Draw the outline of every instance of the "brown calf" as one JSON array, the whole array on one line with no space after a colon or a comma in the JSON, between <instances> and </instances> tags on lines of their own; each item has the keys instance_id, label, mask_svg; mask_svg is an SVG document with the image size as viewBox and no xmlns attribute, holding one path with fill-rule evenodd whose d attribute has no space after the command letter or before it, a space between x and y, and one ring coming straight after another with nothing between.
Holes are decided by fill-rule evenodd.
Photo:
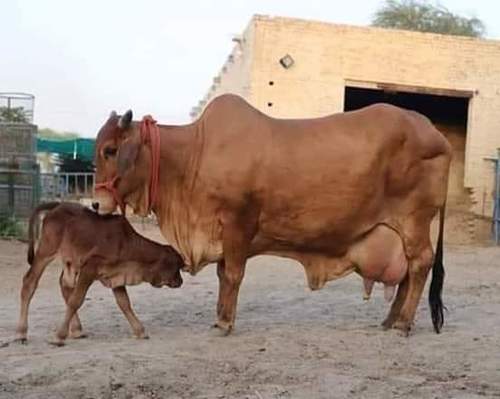
<instances>
[{"instance_id":1,"label":"brown calf","mask_svg":"<svg viewBox=\"0 0 500 399\"><path fill-rule=\"evenodd\" d=\"M101 216L78 204L52 202L38 206L31 216L29 226L29 239L28 262L31 266L23 278L20 317L17 329L17 341L26 342L27 331L28 307L42 273L48 264L59 254L64 266L60 279L61 291L67 306L65 318L57 332L54 344L63 345L68 333L75 338L83 337L81 324L77 312L84 300L87 291L95 280L99 280L103 285L112 289L117 303L132 327L133 332L137 338L147 338L144 327L133 312L125 286L148 282L153 286L158 288L166 285L173 288L180 287L183 281L179 271L184 265L181 257L172 247L154 242L139 235L124 217L116 215ZM47 212L44 220L38 247L35 252L35 233L39 217L41 212Z\"/></svg>"}]
</instances>

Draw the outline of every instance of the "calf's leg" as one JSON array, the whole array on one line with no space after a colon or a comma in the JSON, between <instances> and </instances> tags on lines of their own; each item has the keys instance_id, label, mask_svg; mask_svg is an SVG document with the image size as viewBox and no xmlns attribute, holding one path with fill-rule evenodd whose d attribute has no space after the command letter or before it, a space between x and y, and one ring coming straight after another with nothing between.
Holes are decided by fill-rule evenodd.
<instances>
[{"instance_id":1,"label":"calf's leg","mask_svg":"<svg viewBox=\"0 0 500 399\"><path fill-rule=\"evenodd\" d=\"M26 343L28 324L28 313L31 300L38 285L39 280L46 267L56 256L60 245L64 230L64 225L45 218L43 225L38 247L34 256L31 262L31 266L23 278L20 300L20 315L16 331L16 340L22 343Z\"/></svg>"},{"instance_id":2,"label":"calf's leg","mask_svg":"<svg viewBox=\"0 0 500 399\"><path fill-rule=\"evenodd\" d=\"M27 340L28 320L29 305L36 289L40 278L47 265L54 259L55 254L50 251L51 248L44 247L42 243L33 260L33 264L23 278L20 300L20 314L18 324L16 330L16 340L24 344Z\"/></svg>"},{"instance_id":3,"label":"calf's leg","mask_svg":"<svg viewBox=\"0 0 500 399\"><path fill-rule=\"evenodd\" d=\"M55 340L51 342L53 344L57 346L62 346L68 335L69 327L71 320L83 303L87 292L89 288L95 279L96 275L95 270L92 264L88 263L82 265L82 269L77 280L76 286L71 293L67 301L66 312L64 320L57 332Z\"/></svg>"},{"instance_id":4,"label":"calf's leg","mask_svg":"<svg viewBox=\"0 0 500 399\"><path fill-rule=\"evenodd\" d=\"M133 311L127 291L125 286L122 286L113 288L113 292L116 301L119 307L127 319L132 329L135 336L140 339L145 339L149 338L145 332L145 330L142 324Z\"/></svg>"},{"instance_id":5,"label":"calf's leg","mask_svg":"<svg viewBox=\"0 0 500 399\"><path fill-rule=\"evenodd\" d=\"M77 312L76 312L70 322L69 332L69 336L76 339L81 338L87 338L87 335L82 333L82 326ZM65 278L63 270L60 276L59 280L61 292L65 301L66 305L67 305L72 292L74 288L70 285L69 285Z\"/></svg>"}]
</instances>

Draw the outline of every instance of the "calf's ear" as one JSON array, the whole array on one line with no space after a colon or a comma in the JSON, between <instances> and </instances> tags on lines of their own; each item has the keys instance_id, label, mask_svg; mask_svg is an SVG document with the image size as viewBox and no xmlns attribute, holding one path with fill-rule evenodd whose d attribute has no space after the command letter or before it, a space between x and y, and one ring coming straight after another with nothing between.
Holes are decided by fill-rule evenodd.
<instances>
[{"instance_id":1,"label":"calf's ear","mask_svg":"<svg viewBox=\"0 0 500 399\"><path fill-rule=\"evenodd\" d=\"M134 167L136 161L138 157L141 143L140 141L134 138L130 138L123 141L118 150L117 161L117 175L122 176Z\"/></svg>"}]
</instances>

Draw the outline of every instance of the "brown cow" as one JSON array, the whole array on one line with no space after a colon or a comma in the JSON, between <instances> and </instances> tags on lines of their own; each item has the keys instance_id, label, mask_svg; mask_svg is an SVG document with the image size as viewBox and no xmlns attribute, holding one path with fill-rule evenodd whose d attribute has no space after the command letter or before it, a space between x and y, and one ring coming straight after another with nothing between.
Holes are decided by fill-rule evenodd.
<instances>
[{"instance_id":1,"label":"brown cow","mask_svg":"<svg viewBox=\"0 0 500 399\"><path fill-rule=\"evenodd\" d=\"M70 335L75 338L83 337L81 324L77 312L84 300L87 290L94 281L98 280L105 286L112 289L117 303L132 327L133 332L137 338L147 338L144 327L133 312L125 286L148 282L153 286L158 288L166 285L173 288L180 287L183 281L179 271L183 266L182 258L172 247L154 242L139 235L123 216L115 215L101 216L79 204L51 202L39 205L31 216L29 226L29 239L28 262L31 266L23 279L20 317L17 329L17 340L26 343L28 311L29 304L45 267L59 254L64 267L60 277L61 291L67 306L65 318L57 332L54 344L62 345L70 329ZM35 229L41 212L47 212L43 222L39 244L35 253Z\"/></svg>"},{"instance_id":2,"label":"brown cow","mask_svg":"<svg viewBox=\"0 0 500 399\"><path fill-rule=\"evenodd\" d=\"M444 136L423 115L386 104L376 104L360 110L313 119L275 119L262 113L236 95L221 95L208 105L199 119L191 124L179 126L156 125L149 119L133 123L131 110L120 117L113 112L98 134L96 144L96 189L94 206L101 213L112 213L118 205L129 204L137 214L146 215L151 210L155 213L164 236L184 258L187 270L195 274L208 263L216 262L220 286L216 326L229 333L234 325L238 293L248 258L260 254L271 254L295 259L304 266L310 289L319 289L328 281L356 272L368 280L399 286L390 313L382 325L409 333L431 266L433 274L429 297L434 328L439 332L443 322L441 294L444 274L442 258L444 215L451 151L451 147ZM440 214L439 236L434 261L430 235L430 223L439 210ZM158 129L160 145L155 143Z\"/></svg>"}]
</instances>

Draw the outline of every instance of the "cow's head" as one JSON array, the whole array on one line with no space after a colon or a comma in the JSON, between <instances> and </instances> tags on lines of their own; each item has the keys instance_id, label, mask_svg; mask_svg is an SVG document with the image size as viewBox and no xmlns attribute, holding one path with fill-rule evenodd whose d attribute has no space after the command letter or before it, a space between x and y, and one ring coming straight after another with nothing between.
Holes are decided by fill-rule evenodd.
<instances>
[{"instance_id":1,"label":"cow's head","mask_svg":"<svg viewBox=\"0 0 500 399\"><path fill-rule=\"evenodd\" d=\"M184 266L184 263L180 255L170 246L165 247L164 255L160 261L155 263L148 271L146 274L146 279L153 287L159 288L166 285L171 288L177 288L182 285L183 281L180 271Z\"/></svg>"},{"instance_id":2,"label":"cow's head","mask_svg":"<svg viewBox=\"0 0 500 399\"><path fill-rule=\"evenodd\" d=\"M119 116L113 111L98 133L96 141L95 152L96 175L95 179L96 187L92 207L103 215L114 212L121 201L131 206L137 214L146 216L148 212L149 196L149 182L151 170L150 151L148 146L142 144L140 132L140 124L132 121L132 111L128 110L124 115Z\"/></svg>"}]
</instances>

